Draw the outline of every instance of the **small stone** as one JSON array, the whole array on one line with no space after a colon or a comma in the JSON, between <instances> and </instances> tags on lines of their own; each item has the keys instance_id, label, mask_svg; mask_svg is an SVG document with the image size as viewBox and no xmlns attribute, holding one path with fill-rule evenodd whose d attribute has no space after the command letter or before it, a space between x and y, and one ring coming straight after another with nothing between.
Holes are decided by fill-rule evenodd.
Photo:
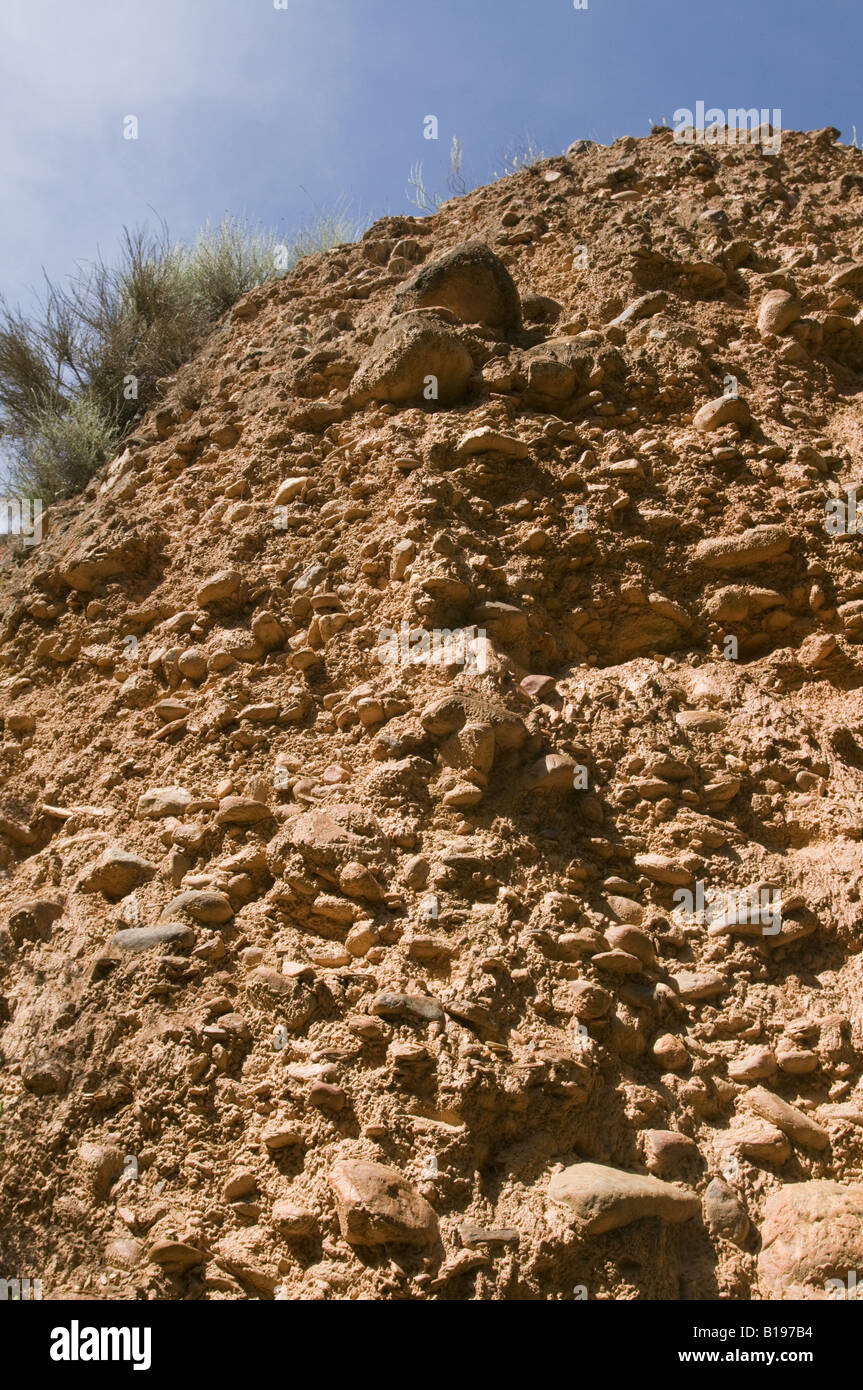
<instances>
[{"instance_id":1,"label":"small stone","mask_svg":"<svg viewBox=\"0 0 863 1390\"><path fill-rule=\"evenodd\" d=\"M544 794L570 791L574 789L577 764L574 758L564 754L547 754L540 758L530 766L524 777L524 789L531 793L539 792Z\"/></svg>"},{"instance_id":2,"label":"small stone","mask_svg":"<svg viewBox=\"0 0 863 1390\"><path fill-rule=\"evenodd\" d=\"M372 921L363 921L358 923L350 929L345 939L345 947L352 957L359 958L365 956L368 951L378 944L379 934Z\"/></svg>"},{"instance_id":3,"label":"small stone","mask_svg":"<svg viewBox=\"0 0 863 1390\"><path fill-rule=\"evenodd\" d=\"M523 678L519 685L519 689L531 699L544 700L547 696L556 692L556 684L554 678L546 675L532 674Z\"/></svg>"},{"instance_id":4,"label":"small stone","mask_svg":"<svg viewBox=\"0 0 863 1390\"><path fill-rule=\"evenodd\" d=\"M604 1017L608 1013L613 1001L608 991L588 980L576 980L572 986L572 1005L574 1016L583 1022L592 1022Z\"/></svg>"},{"instance_id":5,"label":"small stone","mask_svg":"<svg viewBox=\"0 0 863 1390\"><path fill-rule=\"evenodd\" d=\"M273 1224L282 1235L290 1239L301 1239L313 1236L317 1232L318 1224L315 1214L296 1202L288 1198L282 1198L273 1203L272 1218Z\"/></svg>"},{"instance_id":6,"label":"small stone","mask_svg":"<svg viewBox=\"0 0 863 1390\"><path fill-rule=\"evenodd\" d=\"M338 1113L343 1110L347 1102L347 1095L342 1088L323 1082L315 1082L311 1087L308 1095L309 1103L319 1109L334 1113Z\"/></svg>"},{"instance_id":7,"label":"small stone","mask_svg":"<svg viewBox=\"0 0 863 1390\"><path fill-rule=\"evenodd\" d=\"M101 892L109 899L120 899L153 878L157 871L156 866L140 856L115 848L108 848L84 874L80 882L81 889L86 892Z\"/></svg>"},{"instance_id":8,"label":"small stone","mask_svg":"<svg viewBox=\"0 0 863 1390\"><path fill-rule=\"evenodd\" d=\"M512 1228L498 1228L486 1229L467 1221L458 1227L458 1235L463 1245L470 1249L488 1246L492 1247L500 1245L518 1245L520 1240L520 1232Z\"/></svg>"},{"instance_id":9,"label":"small stone","mask_svg":"<svg viewBox=\"0 0 863 1390\"><path fill-rule=\"evenodd\" d=\"M573 1223L582 1235L596 1235L620 1228L645 1217L656 1217L672 1223L680 1223L696 1215L700 1209L700 1201L695 1193L650 1176L635 1174L604 1165L586 1162L572 1165L553 1177L549 1186L549 1199L571 1211Z\"/></svg>"},{"instance_id":10,"label":"small stone","mask_svg":"<svg viewBox=\"0 0 863 1390\"><path fill-rule=\"evenodd\" d=\"M232 570L224 570L213 575L202 584L196 594L196 601L202 607L212 603L222 602L234 596L239 590L242 576L236 571Z\"/></svg>"},{"instance_id":11,"label":"small stone","mask_svg":"<svg viewBox=\"0 0 863 1390\"><path fill-rule=\"evenodd\" d=\"M638 870L653 882L673 886L691 886L694 882L694 875L673 860L666 856L654 852L635 855L634 864Z\"/></svg>"},{"instance_id":12,"label":"small stone","mask_svg":"<svg viewBox=\"0 0 863 1390\"><path fill-rule=\"evenodd\" d=\"M671 976L671 982L680 998L685 1002L694 1002L714 997L725 992L727 985L725 978L716 971L681 971Z\"/></svg>"},{"instance_id":13,"label":"small stone","mask_svg":"<svg viewBox=\"0 0 863 1390\"><path fill-rule=\"evenodd\" d=\"M406 885L415 890L422 890L427 884L431 867L428 859L421 855L416 855L407 860L403 868L403 878Z\"/></svg>"},{"instance_id":14,"label":"small stone","mask_svg":"<svg viewBox=\"0 0 863 1390\"><path fill-rule=\"evenodd\" d=\"M401 540L393 547L391 573L393 578L399 580L404 578L407 570L417 553L417 548L415 542L408 540Z\"/></svg>"},{"instance_id":15,"label":"small stone","mask_svg":"<svg viewBox=\"0 0 863 1390\"><path fill-rule=\"evenodd\" d=\"M216 816L216 823L220 825L253 825L272 818L272 813L267 805L256 799L237 796L228 796L221 801Z\"/></svg>"},{"instance_id":16,"label":"small stone","mask_svg":"<svg viewBox=\"0 0 863 1390\"><path fill-rule=\"evenodd\" d=\"M143 1247L139 1241L131 1238L120 1238L111 1241L105 1246L104 1257L105 1261L110 1267L128 1270L134 1269L141 1261Z\"/></svg>"},{"instance_id":17,"label":"small stone","mask_svg":"<svg viewBox=\"0 0 863 1390\"><path fill-rule=\"evenodd\" d=\"M519 459L528 458L529 450L528 445L517 437L505 435L489 427L483 427L469 432L460 440L456 450L457 459L462 459L484 452L493 452Z\"/></svg>"},{"instance_id":18,"label":"small stone","mask_svg":"<svg viewBox=\"0 0 863 1390\"><path fill-rule=\"evenodd\" d=\"M122 1173L124 1165L124 1155L122 1149L115 1145L85 1142L79 1145L76 1157L78 1169L93 1201L102 1202L107 1198L111 1188Z\"/></svg>"},{"instance_id":19,"label":"small stone","mask_svg":"<svg viewBox=\"0 0 863 1390\"><path fill-rule=\"evenodd\" d=\"M168 922L162 925L146 928L133 928L120 930L114 934L111 943L112 949L123 952L134 953L162 947L170 947L175 950L190 951L195 943L195 932L190 926L174 922Z\"/></svg>"},{"instance_id":20,"label":"small stone","mask_svg":"<svg viewBox=\"0 0 863 1390\"><path fill-rule=\"evenodd\" d=\"M152 1245L146 1254L149 1263L158 1265L171 1272L182 1273L204 1262L204 1255L193 1246L179 1241L159 1240Z\"/></svg>"},{"instance_id":21,"label":"small stone","mask_svg":"<svg viewBox=\"0 0 863 1390\"><path fill-rule=\"evenodd\" d=\"M645 965L653 965L656 956L654 944L647 932L631 925L620 925L607 928L604 936L614 951L620 951L635 957Z\"/></svg>"},{"instance_id":22,"label":"small stone","mask_svg":"<svg viewBox=\"0 0 863 1390\"><path fill-rule=\"evenodd\" d=\"M158 702L153 708L153 713L166 724L173 723L189 716L191 712L190 705L183 701L172 697L169 697Z\"/></svg>"},{"instance_id":23,"label":"small stone","mask_svg":"<svg viewBox=\"0 0 863 1390\"><path fill-rule=\"evenodd\" d=\"M307 476L294 476L284 480L278 489L272 504L275 507L283 506L302 494L310 483Z\"/></svg>"},{"instance_id":24,"label":"small stone","mask_svg":"<svg viewBox=\"0 0 863 1390\"><path fill-rule=\"evenodd\" d=\"M749 1050L744 1056L729 1063L728 1074L731 1079L738 1081L747 1081L763 1079L775 1074L777 1067L777 1058L771 1049L766 1047L757 1047Z\"/></svg>"},{"instance_id":25,"label":"small stone","mask_svg":"<svg viewBox=\"0 0 863 1390\"><path fill-rule=\"evenodd\" d=\"M732 1131L732 1143L738 1152L757 1162L769 1162L780 1166L789 1160L791 1153L791 1147L785 1134L778 1127L759 1117L741 1120Z\"/></svg>"},{"instance_id":26,"label":"small stone","mask_svg":"<svg viewBox=\"0 0 863 1390\"><path fill-rule=\"evenodd\" d=\"M630 303L623 312L609 322L609 327L625 327L642 319L648 318L663 311L667 307L668 301L668 295L663 291L655 291L641 296Z\"/></svg>"},{"instance_id":27,"label":"small stone","mask_svg":"<svg viewBox=\"0 0 863 1390\"><path fill-rule=\"evenodd\" d=\"M169 903L161 915L163 919L174 920L185 912L200 923L211 925L225 924L233 918L234 912L230 900L226 894L216 890L190 889L180 894Z\"/></svg>"},{"instance_id":28,"label":"small stone","mask_svg":"<svg viewBox=\"0 0 863 1390\"><path fill-rule=\"evenodd\" d=\"M347 1020L347 1025L352 1033L366 1041L376 1043L385 1041L391 1036L390 1028L378 1018L370 1015L354 1015Z\"/></svg>"},{"instance_id":29,"label":"small stone","mask_svg":"<svg viewBox=\"0 0 863 1390\"><path fill-rule=\"evenodd\" d=\"M136 818L141 819L161 819L171 816L182 817L192 803L192 794L183 788L177 787L164 787L150 789L139 797L136 808Z\"/></svg>"},{"instance_id":30,"label":"small stone","mask_svg":"<svg viewBox=\"0 0 863 1390\"><path fill-rule=\"evenodd\" d=\"M757 1087L747 1093L745 1099L748 1104L756 1113L772 1123L785 1133L796 1143L819 1152L829 1146L829 1134L819 1125L798 1109L762 1087Z\"/></svg>"},{"instance_id":31,"label":"small stone","mask_svg":"<svg viewBox=\"0 0 863 1390\"><path fill-rule=\"evenodd\" d=\"M339 885L342 891L347 897L373 902L379 902L383 899L384 891L380 883L372 872L364 865L356 861L349 861L341 870L339 874Z\"/></svg>"},{"instance_id":32,"label":"small stone","mask_svg":"<svg viewBox=\"0 0 863 1390\"><path fill-rule=\"evenodd\" d=\"M633 975L641 973L643 969L643 962L637 957L625 951L616 949L610 951L598 952L592 956L592 963L597 969L620 975Z\"/></svg>"},{"instance_id":33,"label":"small stone","mask_svg":"<svg viewBox=\"0 0 863 1390\"><path fill-rule=\"evenodd\" d=\"M223 1188L223 1196L226 1201L231 1202L241 1199L254 1192L257 1186L257 1177L251 1170L242 1170L231 1175L226 1181Z\"/></svg>"},{"instance_id":34,"label":"small stone","mask_svg":"<svg viewBox=\"0 0 863 1390\"><path fill-rule=\"evenodd\" d=\"M712 733L721 731L726 725L728 721L728 716L720 711L694 709L681 711L674 717L680 728L693 730L704 733Z\"/></svg>"},{"instance_id":35,"label":"small stone","mask_svg":"<svg viewBox=\"0 0 863 1390\"><path fill-rule=\"evenodd\" d=\"M349 1244L375 1246L389 1243L416 1246L428 1246L438 1240L438 1219L432 1207L404 1178L397 1170L377 1163L354 1159L337 1161L330 1174L330 1181L335 1191L338 1215L342 1236Z\"/></svg>"},{"instance_id":36,"label":"small stone","mask_svg":"<svg viewBox=\"0 0 863 1390\"><path fill-rule=\"evenodd\" d=\"M645 910L642 905L633 899L610 893L606 899L610 914L624 923L639 926L644 920Z\"/></svg>"},{"instance_id":37,"label":"small stone","mask_svg":"<svg viewBox=\"0 0 863 1390\"><path fill-rule=\"evenodd\" d=\"M289 1124L282 1121L275 1120L269 1122L262 1131L262 1141L267 1149L271 1152L276 1152L287 1147L293 1147L305 1144L305 1138L302 1131L298 1126Z\"/></svg>"},{"instance_id":38,"label":"small stone","mask_svg":"<svg viewBox=\"0 0 863 1390\"><path fill-rule=\"evenodd\" d=\"M689 1063L690 1059L689 1053L682 1039L672 1034L664 1034L654 1041L652 1050L654 1056L663 1067L670 1071L676 1071L681 1069Z\"/></svg>"},{"instance_id":39,"label":"small stone","mask_svg":"<svg viewBox=\"0 0 863 1390\"><path fill-rule=\"evenodd\" d=\"M643 1134L645 1163L651 1173L656 1174L667 1172L699 1157L699 1151L694 1139L675 1131L657 1130L645 1130Z\"/></svg>"},{"instance_id":40,"label":"small stone","mask_svg":"<svg viewBox=\"0 0 863 1390\"><path fill-rule=\"evenodd\" d=\"M283 646L286 640L287 634L284 628L273 613L265 610L254 616L250 625L253 638L266 652L273 651Z\"/></svg>"},{"instance_id":41,"label":"small stone","mask_svg":"<svg viewBox=\"0 0 863 1390\"><path fill-rule=\"evenodd\" d=\"M695 428L703 432L709 432L731 423L746 427L751 423L751 415L748 403L740 396L722 396L707 403L698 410L693 421Z\"/></svg>"},{"instance_id":42,"label":"small stone","mask_svg":"<svg viewBox=\"0 0 863 1390\"><path fill-rule=\"evenodd\" d=\"M468 809L477 805L482 801L483 793L482 788L473 783L465 781L458 781L444 793L442 800L443 806Z\"/></svg>"},{"instance_id":43,"label":"small stone","mask_svg":"<svg viewBox=\"0 0 863 1390\"><path fill-rule=\"evenodd\" d=\"M715 1237L724 1239L738 1245L743 1245L750 1229L750 1223L746 1213L732 1189L721 1179L713 1178L707 1188L703 1201L705 1222L711 1234Z\"/></svg>"},{"instance_id":44,"label":"small stone","mask_svg":"<svg viewBox=\"0 0 863 1390\"><path fill-rule=\"evenodd\" d=\"M755 527L733 536L720 536L703 540L695 547L694 556L696 562L711 570L731 571L759 566L781 557L788 551L792 536L786 528L775 525L764 525Z\"/></svg>"},{"instance_id":45,"label":"small stone","mask_svg":"<svg viewBox=\"0 0 863 1390\"><path fill-rule=\"evenodd\" d=\"M208 653L200 647L191 647L182 652L176 661L180 671L187 679L198 682L206 677L208 669Z\"/></svg>"},{"instance_id":46,"label":"small stone","mask_svg":"<svg viewBox=\"0 0 863 1390\"><path fill-rule=\"evenodd\" d=\"M819 1068L819 1059L817 1054L809 1049L780 1046L777 1052L777 1060L780 1070L790 1075L802 1075L811 1074Z\"/></svg>"},{"instance_id":47,"label":"small stone","mask_svg":"<svg viewBox=\"0 0 863 1390\"><path fill-rule=\"evenodd\" d=\"M757 326L762 337L772 334L778 335L782 333L802 315L802 305L795 296L781 289L776 289L768 292L763 298L759 307Z\"/></svg>"},{"instance_id":48,"label":"small stone","mask_svg":"<svg viewBox=\"0 0 863 1390\"><path fill-rule=\"evenodd\" d=\"M370 1006L370 1013L374 1016L409 1022L426 1023L444 1021L444 1011L439 1001L431 996L393 993L379 993Z\"/></svg>"}]
</instances>

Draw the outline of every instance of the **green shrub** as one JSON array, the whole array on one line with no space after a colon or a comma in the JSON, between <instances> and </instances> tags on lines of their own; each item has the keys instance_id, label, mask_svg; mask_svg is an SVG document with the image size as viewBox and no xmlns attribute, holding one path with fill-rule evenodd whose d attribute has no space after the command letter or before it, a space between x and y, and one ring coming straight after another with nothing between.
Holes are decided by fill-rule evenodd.
<instances>
[{"instance_id":1,"label":"green shrub","mask_svg":"<svg viewBox=\"0 0 863 1390\"><path fill-rule=\"evenodd\" d=\"M160 396L159 380L173 375L194 356L215 321L254 285L289 272L305 256L357 238L363 229L340 207L332 214L318 216L285 245L274 233L229 217L219 227L205 227L192 246L171 243L164 223L157 231L124 229L118 259L110 264L101 257L78 268L61 286L46 279L44 296L30 318L0 299L0 441L10 462L12 484L18 491L33 491L47 501L78 492L111 454L130 427Z\"/></svg>"},{"instance_id":2,"label":"green shrub","mask_svg":"<svg viewBox=\"0 0 863 1390\"><path fill-rule=\"evenodd\" d=\"M15 492L24 496L37 497L46 502L81 491L96 471L108 461L115 451L119 437L116 424L106 416L95 402L85 395L70 401L61 413L49 407L33 420L25 438L19 441L13 457L13 482Z\"/></svg>"}]
</instances>

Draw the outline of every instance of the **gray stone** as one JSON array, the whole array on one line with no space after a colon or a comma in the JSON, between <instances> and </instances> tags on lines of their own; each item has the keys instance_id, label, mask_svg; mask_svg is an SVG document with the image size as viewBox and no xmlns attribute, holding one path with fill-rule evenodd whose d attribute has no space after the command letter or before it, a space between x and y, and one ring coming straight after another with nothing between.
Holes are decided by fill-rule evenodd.
<instances>
[{"instance_id":1,"label":"gray stone","mask_svg":"<svg viewBox=\"0 0 863 1390\"><path fill-rule=\"evenodd\" d=\"M213 890L187 890L176 897L170 902L161 915L162 920L176 918L178 914L186 913L197 921L209 925L218 925L226 923L231 920L234 914L229 898L224 893Z\"/></svg>"},{"instance_id":2,"label":"gray stone","mask_svg":"<svg viewBox=\"0 0 863 1390\"><path fill-rule=\"evenodd\" d=\"M195 934L192 928L181 923L172 922L153 927L124 929L117 932L112 939L112 946L120 951L136 953L162 946L168 946L180 950L190 950L195 943Z\"/></svg>"},{"instance_id":3,"label":"gray stone","mask_svg":"<svg viewBox=\"0 0 863 1390\"><path fill-rule=\"evenodd\" d=\"M370 1013L377 1016L392 1019L423 1023L441 1021L444 1016L444 1011L439 1001L431 996L394 993L381 993L376 996L370 1008Z\"/></svg>"}]
</instances>

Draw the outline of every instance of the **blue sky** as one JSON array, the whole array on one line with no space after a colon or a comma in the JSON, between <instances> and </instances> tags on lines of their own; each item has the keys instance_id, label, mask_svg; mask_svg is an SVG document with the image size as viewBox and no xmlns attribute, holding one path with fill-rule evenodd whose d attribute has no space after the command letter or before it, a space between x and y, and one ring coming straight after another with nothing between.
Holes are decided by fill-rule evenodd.
<instances>
[{"instance_id":1,"label":"blue sky","mask_svg":"<svg viewBox=\"0 0 863 1390\"><path fill-rule=\"evenodd\" d=\"M607 143L624 133L646 134L650 124L702 99L709 106L782 108L784 127L807 128L835 124L849 140L853 123L863 124L859 74L863 11L848 0L693 0L588 0L587 10L576 10L571 0L290 0L278 11L272 0L3 0L0 16L0 292L26 305L44 267L57 278L99 249L110 257L122 227L162 216L175 238L190 238L203 223L239 212L285 233L346 198L363 217L413 210L405 197L410 166L423 159L427 183L443 188L449 142L456 133L465 148L465 173L474 184L487 181L507 146L528 137L551 155L581 136ZM440 141L423 140L423 118L432 113L439 119ZM123 139L123 119L138 117L139 139Z\"/></svg>"}]
</instances>

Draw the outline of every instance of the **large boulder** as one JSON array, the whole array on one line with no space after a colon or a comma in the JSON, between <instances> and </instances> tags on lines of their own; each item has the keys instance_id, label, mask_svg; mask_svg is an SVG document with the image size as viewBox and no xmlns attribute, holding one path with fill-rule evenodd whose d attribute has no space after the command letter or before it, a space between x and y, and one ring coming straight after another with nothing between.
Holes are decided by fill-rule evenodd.
<instances>
[{"instance_id":1,"label":"large boulder","mask_svg":"<svg viewBox=\"0 0 863 1390\"><path fill-rule=\"evenodd\" d=\"M515 283L502 261L481 241L469 241L422 268L398 292L393 303L393 313L400 313L410 309L436 307L448 308L462 323L479 323L506 333L518 330L522 322L520 299Z\"/></svg>"},{"instance_id":2,"label":"large boulder","mask_svg":"<svg viewBox=\"0 0 863 1390\"><path fill-rule=\"evenodd\" d=\"M352 1245L380 1245L389 1243L424 1247L438 1240L438 1219L432 1207L403 1177L397 1170L378 1163L361 1160L341 1160L335 1164L330 1174L330 1181L335 1191L338 1216L343 1238Z\"/></svg>"},{"instance_id":3,"label":"large boulder","mask_svg":"<svg viewBox=\"0 0 863 1390\"><path fill-rule=\"evenodd\" d=\"M586 389L588 380L595 368L595 354L597 345L589 338L570 335L549 339L526 351L521 358L520 379L530 398L538 402L563 402Z\"/></svg>"},{"instance_id":4,"label":"large boulder","mask_svg":"<svg viewBox=\"0 0 863 1390\"><path fill-rule=\"evenodd\" d=\"M325 807L314 808L289 821L267 847L268 869L275 878L281 875L295 850L300 853L307 866L315 871L333 873L353 860L368 864L386 864L389 847L389 842L376 818L368 809L357 803L331 803Z\"/></svg>"},{"instance_id":5,"label":"large boulder","mask_svg":"<svg viewBox=\"0 0 863 1390\"><path fill-rule=\"evenodd\" d=\"M473 359L454 328L436 313L406 313L377 338L352 379L350 393L355 405L365 405L371 401L399 404L420 404L426 401L450 405L464 398L474 369Z\"/></svg>"},{"instance_id":6,"label":"large boulder","mask_svg":"<svg viewBox=\"0 0 863 1390\"><path fill-rule=\"evenodd\" d=\"M845 1185L829 1180L815 1180L784 1186L770 1195L765 1205L761 1232L762 1246L758 1261L758 1273L762 1296L776 1300L824 1299L840 1297L849 1290L850 1276L863 1268L863 1185Z\"/></svg>"}]
</instances>

